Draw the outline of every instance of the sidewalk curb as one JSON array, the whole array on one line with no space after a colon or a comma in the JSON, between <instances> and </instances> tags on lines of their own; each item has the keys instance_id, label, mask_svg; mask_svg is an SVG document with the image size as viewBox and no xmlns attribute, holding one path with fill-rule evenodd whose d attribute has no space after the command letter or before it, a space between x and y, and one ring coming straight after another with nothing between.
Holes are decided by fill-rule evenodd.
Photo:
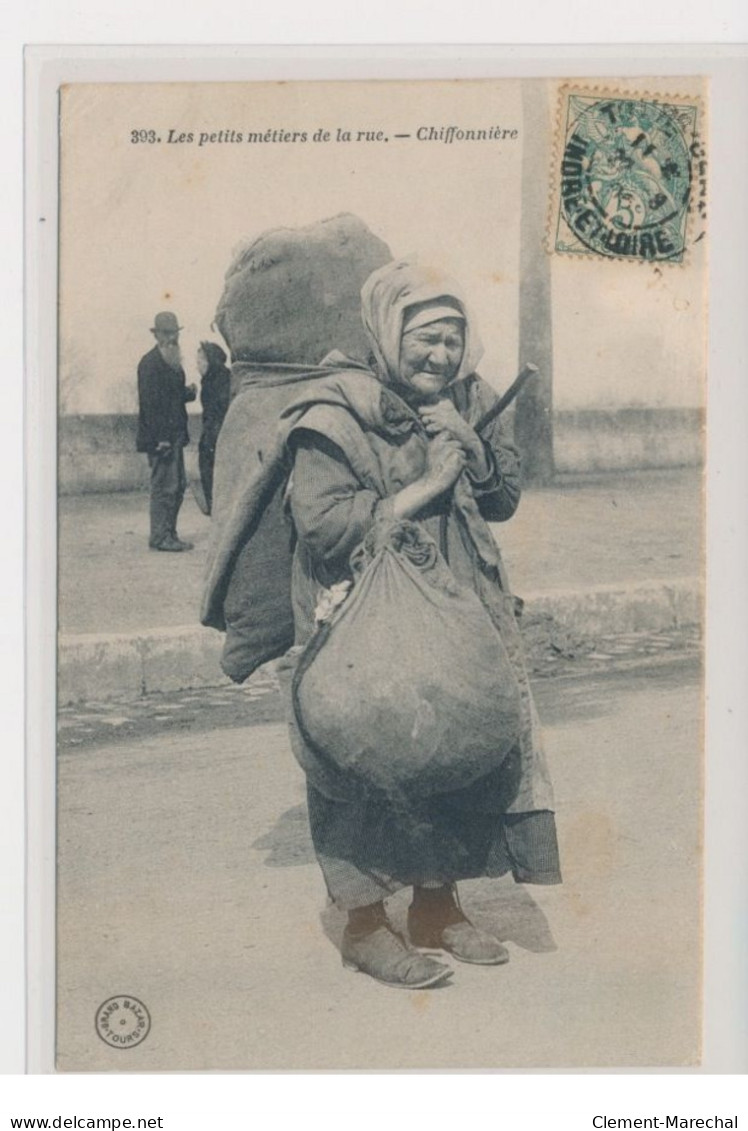
<instances>
[{"instance_id":1,"label":"sidewalk curb","mask_svg":"<svg viewBox=\"0 0 748 1131\"><path fill-rule=\"evenodd\" d=\"M189 625L118 634L60 635L58 642L58 702L60 706L88 700L103 700L229 684L219 667L224 635L212 629ZM554 590L524 595L526 618L550 619L555 625L579 638L625 633L662 631L697 624L701 621L702 596L699 581L688 577L624 585L611 585L588 589Z\"/></svg>"},{"instance_id":2,"label":"sidewalk curb","mask_svg":"<svg viewBox=\"0 0 748 1131\"><path fill-rule=\"evenodd\" d=\"M559 627L583 638L604 635L660 631L700 624L702 620L702 594L700 580L693 578L669 578L636 583L627 586L615 585L599 586L592 589L549 590L544 592L524 595L526 616L550 616Z\"/></svg>"}]
</instances>

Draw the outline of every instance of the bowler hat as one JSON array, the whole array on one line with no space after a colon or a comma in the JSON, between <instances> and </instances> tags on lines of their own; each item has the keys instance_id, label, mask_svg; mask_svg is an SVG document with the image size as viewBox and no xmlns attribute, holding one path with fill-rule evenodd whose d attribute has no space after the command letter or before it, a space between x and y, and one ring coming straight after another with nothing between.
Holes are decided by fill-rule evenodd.
<instances>
[{"instance_id":1,"label":"bowler hat","mask_svg":"<svg viewBox=\"0 0 748 1131\"><path fill-rule=\"evenodd\" d=\"M182 328L178 323L178 319L174 313L169 311L157 313L154 320L154 325L152 328L152 333L178 333Z\"/></svg>"}]
</instances>

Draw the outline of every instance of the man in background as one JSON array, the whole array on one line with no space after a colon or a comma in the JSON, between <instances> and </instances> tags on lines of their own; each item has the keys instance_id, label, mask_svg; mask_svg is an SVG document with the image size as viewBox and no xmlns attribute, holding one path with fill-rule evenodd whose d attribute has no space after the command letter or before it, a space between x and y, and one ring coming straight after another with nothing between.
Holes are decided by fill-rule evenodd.
<instances>
[{"instance_id":1,"label":"man in background","mask_svg":"<svg viewBox=\"0 0 748 1131\"><path fill-rule=\"evenodd\" d=\"M151 473L150 488L150 549L180 553L194 548L192 543L179 539L176 528L177 518L183 500L186 483L183 448L189 442L186 403L195 399L197 392L195 384L187 386L181 359L179 340L180 327L176 315L169 311L156 314L152 330L157 344L141 360L138 366L139 417L136 446L138 451L147 454Z\"/></svg>"}]
</instances>

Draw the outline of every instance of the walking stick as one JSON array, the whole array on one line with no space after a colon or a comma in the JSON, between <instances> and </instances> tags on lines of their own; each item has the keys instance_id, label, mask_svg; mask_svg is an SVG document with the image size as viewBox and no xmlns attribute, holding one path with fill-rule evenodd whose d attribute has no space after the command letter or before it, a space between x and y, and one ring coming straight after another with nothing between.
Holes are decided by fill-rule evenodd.
<instances>
[{"instance_id":1,"label":"walking stick","mask_svg":"<svg viewBox=\"0 0 748 1131\"><path fill-rule=\"evenodd\" d=\"M517 396L528 380L539 372L538 367L531 363L526 363L510 387L488 411L482 416L474 427L474 432L481 432L501 414Z\"/></svg>"}]
</instances>

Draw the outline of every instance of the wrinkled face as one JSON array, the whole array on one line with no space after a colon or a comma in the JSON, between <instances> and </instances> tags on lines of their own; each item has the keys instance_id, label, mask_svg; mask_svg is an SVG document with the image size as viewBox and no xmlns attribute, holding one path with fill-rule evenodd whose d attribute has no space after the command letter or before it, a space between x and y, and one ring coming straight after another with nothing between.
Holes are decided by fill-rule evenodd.
<instances>
[{"instance_id":1,"label":"wrinkled face","mask_svg":"<svg viewBox=\"0 0 748 1131\"><path fill-rule=\"evenodd\" d=\"M463 320L456 318L443 318L403 333L400 348L399 373L401 381L412 389L422 401L436 400L458 372L463 355L465 345Z\"/></svg>"},{"instance_id":2,"label":"wrinkled face","mask_svg":"<svg viewBox=\"0 0 748 1131\"><path fill-rule=\"evenodd\" d=\"M197 357L196 362L198 371L201 377L205 377L208 371L209 365L208 357L202 348L199 348L197 352Z\"/></svg>"}]
</instances>

